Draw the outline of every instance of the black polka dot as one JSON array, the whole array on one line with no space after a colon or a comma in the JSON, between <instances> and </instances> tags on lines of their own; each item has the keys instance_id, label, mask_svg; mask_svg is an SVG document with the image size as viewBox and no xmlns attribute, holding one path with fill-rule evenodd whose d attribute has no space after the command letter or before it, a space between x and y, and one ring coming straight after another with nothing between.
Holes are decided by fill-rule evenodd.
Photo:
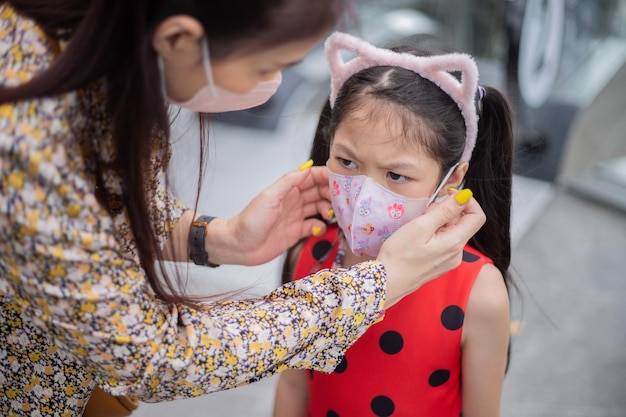
<instances>
[{"instance_id":1,"label":"black polka dot","mask_svg":"<svg viewBox=\"0 0 626 417\"><path fill-rule=\"evenodd\" d=\"M390 354L396 354L402 350L403 346L403 339L400 333L393 331L388 331L381 335L379 341L379 345L383 352Z\"/></svg>"},{"instance_id":2,"label":"black polka dot","mask_svg":"<svg viewBox=\"0 0 626 417\"><path fill-rule=\"evenodd\" d=\"M458 306L454 305L450 305L443 310L441 314L441 321L444 327L449 330L456 330L460 329L463 325L464 319L464 311Z\"/></svg>"},{"instance_id":3,"label":"black polka dot","mask_svg":"<svg viewBox=\"0 0 626 417\"><path fill-rule=\"evenodd\" d=\"M435 371L430 375L429 380L429 385L433 387L437 387L440 386L446 382L447 382L450 376L450 370L441 369L436 371Z\"/></svg>"},{"instance_id":4,"label":"black polka dot","mask_svg":"<svg viewBox=\"0 0 626 417\"><path fill-rule=\"evenodd\" d=\"M327 411L326 416L327 417L340 417L338 413L332 410L328 410L330 411Z\"/></svg>"},{"instance_id":5,"label":"black polka dot","mask_svg":"<svg viewBox=\"0 0 626 417\"><path fill-rule=\"evenodd\" d=\"M347 360L344 356L340 362L337 366L334 371L336 373L342 373L346 371L348 365Z\"/></svg>"},{"instance_id":6,"label":"black polka dot","mask_svg":"<svg viewBox=\"0 0 626 417\"><path fill-rule=\"evenodd\" d=\"M392 415L395 409L395 405L391 399L385 396L377 396L372 400L371 405L371 409L376 416L383 417L387 417Z\"/></svg>"},{"instance_id":7,"label":"black polka dot","mask_svg":"<svg viewBox=\"0 0 626 417\"><path fill-rule=\"evenodd\" d=\"M322 240L314 244L312 251L313 258L319 261L323 260L330 250L332 246L332 243L328 240Z\"/></svg>"},{"instance_id":8,"label":"black polka dot","mask_svg":"<svg viewBox=\"0 0 626 417\"><path fill-rule=\"evenodd\" d=\"M462 258L463 261L466 262L470 263L475 262L480 259L479 256L476 255L466 251L463 251Z\"/></svg>"}]
</instances>

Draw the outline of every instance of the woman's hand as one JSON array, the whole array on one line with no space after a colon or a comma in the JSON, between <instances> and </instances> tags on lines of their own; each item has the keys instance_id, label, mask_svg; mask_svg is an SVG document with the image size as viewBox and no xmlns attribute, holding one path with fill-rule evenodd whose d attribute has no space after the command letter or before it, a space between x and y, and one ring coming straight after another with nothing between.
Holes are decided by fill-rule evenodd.
<instances>
[{"instance_id":1,"label":"woman's hand","mask_svg":"<svg viewBox=\"0 0 626 417\"><path fill-rule=\"evenodd\" d=\"M484 212L473 198L470 190L467 189L454 194L453 198L447 198L442 203L435 205L423 215L411 221L399 229L384 243L377 259L383 263L387 272L386 307L390 307L406 295L417 289L429 281L458 266L461 262L463 247L486 221Z\"/></svg>"},{"instance_id":2,"label":"woman's hand","mask_svg":"<svg viewBox=\"0 0 626 417\"><path fill-rule=\"evenodd\" d=\"M326 219L332 217L327 171L325 167L311 167L308 162L297 171L286 174L252 200L239 215L227 220L217 219L210 223L207 243L211 262L247 265L256 265L269 261L284 252L302 238L325 232L325 222L308 217L320 214Z\"/></svg>"}]
</instances>

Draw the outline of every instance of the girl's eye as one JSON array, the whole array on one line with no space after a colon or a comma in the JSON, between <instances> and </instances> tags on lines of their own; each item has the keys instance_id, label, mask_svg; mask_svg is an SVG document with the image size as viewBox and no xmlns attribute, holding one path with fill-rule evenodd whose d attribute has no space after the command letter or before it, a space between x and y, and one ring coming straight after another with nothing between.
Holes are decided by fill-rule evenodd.
<instances>
[{"instance_id":1,"label":"girl's eye","mask_svg":"<svg viewBox=\"0 0 626 417\"><path fill-rule=\"evenodd\" d=\"M356 164L353 161L342 158L337 158L342 167L350 169L354 169L356 168Z\"/></svg>"},{"instance_id":2,"label":"girl's eye","mask_svg":"<svg viewBox=\"0 0 626 417\"><path fill-rule=\"evenodd\" d=\"M406 182L410 180L411 179L407 177L393 172L388 172L388 177L394 182L399 182L401 183Z\"/></svg>"}]
</instances>

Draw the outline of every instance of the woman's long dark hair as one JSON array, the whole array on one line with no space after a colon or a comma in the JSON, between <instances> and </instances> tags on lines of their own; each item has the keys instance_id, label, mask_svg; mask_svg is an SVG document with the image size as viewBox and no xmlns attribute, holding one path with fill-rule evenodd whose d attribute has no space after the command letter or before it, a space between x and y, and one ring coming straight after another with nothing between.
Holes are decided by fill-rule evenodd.
<instances>
[{"instance_id":1,"label":"woman's long dark hair","mask_svg":"<svg viewBox=\"0 0 626 417\"><path fill-rule=\"evenodd\" d=\"M46 71L25 84L12 88L0 86L0 103L57 95L84 88L104 79L107 87L107 101L111 130L118 157L113 166L123 180L123 204L127 209L141 264L156 295L167 302L193 304L190 297L179 294L172 282L165 276L162 281L158 278L154 264L160 250L150 217L150 196L146 188L151 154L155 147L165 149L169 146L169 120L160 82L156 53L151 45L152 34L159 23L169 16L184 14L195 17L202 23L211 45L212 58L220 59L235 51L258 50L320 34L337 23L348 7L348 0L230 0L226 1L174 0L13 0L0 2L9 4L20 13L35 20L50 38L68 40L67 46Z\"/></svg>"}]
</instances>

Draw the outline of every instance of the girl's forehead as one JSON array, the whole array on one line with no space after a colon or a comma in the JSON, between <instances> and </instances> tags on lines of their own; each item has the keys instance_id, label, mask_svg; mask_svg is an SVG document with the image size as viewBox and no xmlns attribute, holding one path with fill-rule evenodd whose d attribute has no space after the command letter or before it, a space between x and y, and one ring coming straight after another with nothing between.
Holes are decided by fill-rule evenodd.
<instances>
[{"instance_id":1,"label":"girl's forehead","mask_svg":"<svg viewBox=\"0 0 626 417\"><path fill-rule=\"evenodd\" d=\"M418 142L411 138L407 138L387 126L384 120L353 120L338 128L331 149L331 153L340 155L344 158L361 162L370 162L384 165L401 163L402 166L407 167L411 166L416 169L425 164L432 165L432 158L424 148Z\"/></svg>"},{"instance_id":2,"label":"girl's forehead","mask_svg":"<svg viewBox=\"0 0 626 417\"><path fill-rule=\"evenodd\" d=\"M376 100L367 100L363 104L346 113L337 130L345 135L356 136L364 142L372 142L400 146L409 151L422 151L425 143L433 133L419 118L396 105Z\"/></svg>"}]
</instances>

